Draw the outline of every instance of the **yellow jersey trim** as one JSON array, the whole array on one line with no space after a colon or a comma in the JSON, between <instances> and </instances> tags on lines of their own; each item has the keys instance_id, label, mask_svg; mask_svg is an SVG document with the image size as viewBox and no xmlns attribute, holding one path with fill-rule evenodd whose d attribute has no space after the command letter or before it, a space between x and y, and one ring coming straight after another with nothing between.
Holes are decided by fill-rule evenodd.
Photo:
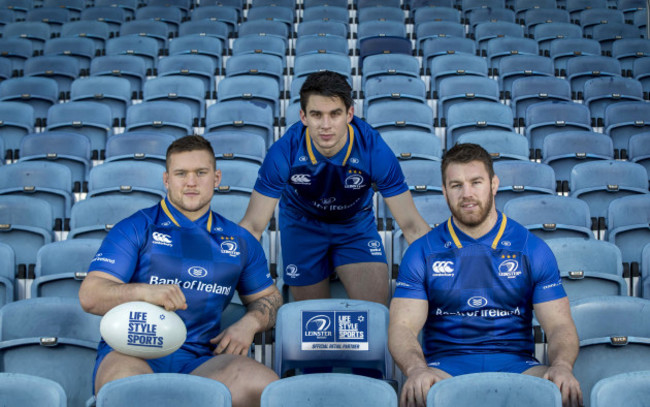
<instances>
[{"instance_id":1,"label":"yellow jersey trim","mask_svg":"<svg viewBox=\"0 0 650 407\"><path fill-rule=\"evenodd\" d=\"M180 225L178 222L171 213L169 209L166 204L166 200L165 202L164 198L161 202L161 206L163 210L170 220L178 227L180 227ZM209 210L209 217L207 223L207 231L210 232L212 227L213 219L211 210Z\"/></svg>"}]
</instances>

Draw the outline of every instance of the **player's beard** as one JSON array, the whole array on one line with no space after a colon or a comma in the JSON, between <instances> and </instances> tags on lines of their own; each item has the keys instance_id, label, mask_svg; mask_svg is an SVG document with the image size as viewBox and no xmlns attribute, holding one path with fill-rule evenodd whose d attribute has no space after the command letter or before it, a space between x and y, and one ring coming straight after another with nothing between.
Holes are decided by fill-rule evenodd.
<instances>
[{"instance_id":1,"label":"player's beard","mask_svg":"<svg viewBox=\"0 0 650 407\"><path fill-rule=\"evenodd\" d=\"M460 201L457 206L448 205L455 221L461 226L465 226L471 228L481 225L488 217L494 206L494 195L492 192L492 188L490 188L490 193L486 200L471 200L470 202L476 203L479 210L477 213L471 214L464 213L460 207L463 204L468 202L468 201Z\"/></svg>"}]
</instances>

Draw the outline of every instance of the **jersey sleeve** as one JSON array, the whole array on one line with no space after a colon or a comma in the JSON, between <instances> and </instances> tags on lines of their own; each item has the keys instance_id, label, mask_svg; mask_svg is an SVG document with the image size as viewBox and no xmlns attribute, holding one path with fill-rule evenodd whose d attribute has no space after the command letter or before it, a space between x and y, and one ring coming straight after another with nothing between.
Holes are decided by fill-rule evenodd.
<instances>
[{"instance_id":1,"label":"jersey sleeve","mask_svg":"<svg viewBox=\"0 0 650 407\"><path fill-rule=\"evenodd\" d=\"M402 259L399 269L394 297L428 300L425 277L426 273L426 257L423 250L423 237L410 245Z\"/></svg>"},{"instance_id":2,"label":"jersey sleeve","mask_svg":"<svg viewBox=\"0 0 650 407\"><path fill-rule=\"evenodd\" d=\"M142 234L147 228L146 221L143 216L136 214L117 223L110 231L103 241L99 249L89 267L89 271L101 271L112 275L126 283L130 281L135 271L138 261Z\"/></svg>"},{"instance_id":3,"label":"jersey sleeve","mask_svg":"<svg viewBox=\"0 0 650 407\"><path fill-rule=\"evenodd\" d=\"M266 196L273 198L280 198L287 184L290 174L290 148L289 135L286 135L271 146L267 154L259 171L257 180L254 187L254 190Z\"/></svg>"},{"instance_id":4,"label":"jersey sleeve","mask_svg":"<svg viewBox=\"0 0 650 407\"><path fill-rule=\"evenodd\" d=\"M266 256L260 243L246 230L242 228L242 240L246 247L247 254L241 275L239 280L237 289L240 295L249 295L254 294L274 284L268 269Z\"/></svg>"},{"instance_id":5,"label":"jersey sleeve","mask_svg":"<svg viewBox=\"0 0 650 407\"><path fill-rule=\"evenodd\" d=\"M408 187L405 181L405 178L399 163L394 153L377 132L373 149L371 154L372 160L373 175L373 180L376 184L379 191L384 198L395 196L407 191ZM372 131L376 132L374 129Z\"/></svg>"},{"instance_id":6,"label":"jersey sleeve","mask_svg":"<svg viewBox=\"0 0 650 407\"><path fill-rule=\"evenodd\" d=\"M554 255L550 248L540 239L532 239L529 243L530 259L532 274L534 282L533 297L533 304L545 302L565 297L567 296L563 288L558 266Z\"/></svg>"}]
</instances>

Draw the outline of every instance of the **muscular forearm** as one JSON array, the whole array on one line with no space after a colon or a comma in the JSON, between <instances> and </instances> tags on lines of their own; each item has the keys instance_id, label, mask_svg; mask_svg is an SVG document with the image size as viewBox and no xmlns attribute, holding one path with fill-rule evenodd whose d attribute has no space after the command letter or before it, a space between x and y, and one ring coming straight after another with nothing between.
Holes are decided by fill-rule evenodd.
<instances>
[{"instance_id":1,"label":"muscular forearm","mask_svg":"<svg viewBox=\"0 0 650 407\"><path fill-rule=\"evenodd\" d=\"M80 302L84 310L90 313L98 315L103 315L112 308L120 304L131 301L144 301L146 296L146 284L129 284L119 283L90 275L86 277L79 293Z\"/></svg>"},{"instance_id":2,"label":"muscular forearm","mask_svg":"<svg viewBox=\"0 0 650 407\"><path fill-rule=\"evenodd\" d=\"M247 305L247 312L244 317L255 324L255 332L262 332L271 329L275 324L278 309L282 304L282 298L279 292L275 291L268 295L253 301Z\"/></svg>"},{"instance_id":3,"label":"muscular forearm","mask_svg":"<svg viewBox=\"0 0 650 407\"><path fill-rule=\"evenodd\" d=\"M579 348L579 342L576 330L573 326L563 326L547 338L548 346L548 351L549 361L551 366L564 366L570 369L572 369L578 354Z\"/></svg>"},{"instance_id":4,"label":"muscular forearm","mask_svg":"<svg viewBox=\"0 0 650 407\"><path fill-rule=\"evenodd\" d=\"M430 231L431 228L421 217L413 222L407 225L407 229L403 229L403 233L406 241L410 244Z\"/></svg>"},{"instance_id":5,"label":"muscular forearm","mask_svg":"<svg viewBox=\"0 0 650 407\"><path fill-rule=\"evenodd\" d=\"M411 370L419 368L426 368L427 364L421 347L415 335L407 327L392 326L389 330L389 348L394 360L402 372L407 376Z\"/></svg>"}]
</instances>

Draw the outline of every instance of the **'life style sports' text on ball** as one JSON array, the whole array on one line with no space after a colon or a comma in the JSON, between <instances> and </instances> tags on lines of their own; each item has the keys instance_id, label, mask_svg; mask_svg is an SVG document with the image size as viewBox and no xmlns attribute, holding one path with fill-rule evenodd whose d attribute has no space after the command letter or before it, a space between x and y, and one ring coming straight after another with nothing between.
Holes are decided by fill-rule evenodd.
<instances>
[{"instance_id":1,"label":"'life style sports' text on ball","mask_svg":"<svg viewBox=\"0 0 650 407\"><path fill-rule=\"evenodd\" d=\"M100 325L100 332L104 340L115 350L127 355L135 356L145 359L152 359L166 356L177 350L185 341L187 332L185 324L175 312L167 311L163 308L146 302L136 301L121 304L108 311L102 318Z\"/></svg>"}]
</instances>

